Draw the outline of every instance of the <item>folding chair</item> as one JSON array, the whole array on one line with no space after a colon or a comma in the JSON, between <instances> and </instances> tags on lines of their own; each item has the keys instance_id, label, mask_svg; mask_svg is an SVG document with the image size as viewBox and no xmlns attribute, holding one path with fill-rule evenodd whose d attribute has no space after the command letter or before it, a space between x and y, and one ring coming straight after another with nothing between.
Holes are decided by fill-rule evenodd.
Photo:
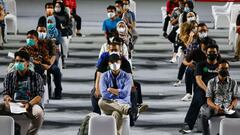
<instances>
[{"instance_id":1,"label":"folding chair","mask_svg":"<svg viewBox=\"0 0 240 135\"><path fill-rule=\"evenodd\" d=\"M14 127L14 119L12 117L8 116L0 116L0 134L3 135L14 135L14 130L15 132Z\"/></svg>"}]
</instances>

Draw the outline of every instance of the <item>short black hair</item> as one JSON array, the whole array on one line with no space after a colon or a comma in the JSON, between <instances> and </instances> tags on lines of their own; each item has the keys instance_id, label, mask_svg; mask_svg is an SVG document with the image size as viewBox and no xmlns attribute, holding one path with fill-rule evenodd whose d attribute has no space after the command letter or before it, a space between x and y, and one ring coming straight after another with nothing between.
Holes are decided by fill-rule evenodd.
<instances>
[{"instance_id":1,"label":"short black hair","mask_svg":"<svg viewBox=\"0 0 240 135\"><path fill-rule=\"evenodd\" d=\"M205 50L208 50L210 48L216 48L217 52L219 52L219 48L217 44L214 44L212 43L207 45L207 49Z\"/></svg>"},{"instance_id":2,"label":"short black hair","mask_svg":"<svg viewBox=\"0 0 240 135\"><path fill-rule=\"evenodd\" d=\"M115 44L113 45L118 45L122 46L124 41L120 38L117 36L113 38L111 42L110 39L108 44L110 45Z\"/></svg>"},{"instance_id":3,"label":"short black hair","mask_svg":"<svg viewBox=\"0 0 240 135\"><path fill-rule=\"evenodd\" d=\"M118 62L116 61L121 60L121 57L117 54L111 54L109 57L109 62L113 63L114 62Z\"/></svg>"},{"instance_id":4,"label":"short black hair","mask_svg":"<svg viewBox=\"0 0 240 135\"><path fill-rule=\"evenodd\" d=\"M54 4L51 2L49 2L45 4L45 9L47 9L47 6L53 6L54 8Z\"/></svg>"},{"instance_id":5,"label":"short black hair","mask_svg":"<svg viewBox=\"0 0 240 135\"><path fill-rule=\"evenodd\" d=\"M230 66L229 62L225 59L223 58L219 60L218 63L218 64L222 64L225 63L229 65Z\"/></svg>"},{"instance_id":6,"label":"short black hair","mask_svg":"<svg viewBox=\"0 0 240 135\"><path fill-rule=\"evenodd\" d=\"M30 58L29 54L25 51L19 51L15 52L14 56L15 60L18 55L20 58L26 59L24 60L28 61L30 60Z\"/></svg>"},{"instance_id":7,"label":"short black hair","mask_svg":"<svg viewBox=\"0 0 240 135\"><path fill-rule=\"evenodd\" d=\"M123 3L122 0L116 0L115 3L115 4L119 4L122 8L123 7Z\"/></svg>"},{"instance_id":8,"label":"short black hair","mask_svg":"<svg viewBox=\"0 0 240 135\"><path fill-rule=\"evenodd\" d=\"M116 11L116 7L112 5L109 5L107 8L107 10L112 10Z\"/></svg>"},{"instance_id":9,"label":"short black hair","mask_svg":"<svg viewBox=\"0 0 240 135\"><path fill-rule=\"evenodd\" d=\"M188 7L193 10L194 8L193 2L189 1L186 1L188 2L184 2L186 3L183 5L188 4Z\"/></svg>"},{"instance_id":10,"label":"short black hair","mask_svg":"<svg viewBox=\"0 0 240 135\"><path fill-rule=\"evenodd\" d=\"M198 27L207 27L208 29L208 26L204 23L200 23L199 22Z\"/></svg>"},{"instance_id":11,"label":"short black hair","mask_svg":"<svg viewBox=\"0 0 240 135\"><path fill-rule=\"evenodd\" d=\"M199 44L202 45L200 44L205 44L207 46L213 44L217 44L215 40L209 37L205 37L202 39L200 39Z\"/></svg>"},{"instance_id":12,"label":"short black hair","mask_svg":"<svg viewBox=\"0 0 240 135\"><path fill-rule=\"evenodd\" d=\"M123 1L128 1L128 4L130 4L130 0L125 0Z\"/></svg>"},{"instance_id":13,"label":"short black hair","mask_svg":"<svg viewBox=\"0 0 240 135\"><path fill-rule=\"evenodd\" d=\"M38 38L38 32L35 30L31 30L27 32L27 35L30 35L28 34L33 35L37 38Z\"/></svg>"}]
</instances>

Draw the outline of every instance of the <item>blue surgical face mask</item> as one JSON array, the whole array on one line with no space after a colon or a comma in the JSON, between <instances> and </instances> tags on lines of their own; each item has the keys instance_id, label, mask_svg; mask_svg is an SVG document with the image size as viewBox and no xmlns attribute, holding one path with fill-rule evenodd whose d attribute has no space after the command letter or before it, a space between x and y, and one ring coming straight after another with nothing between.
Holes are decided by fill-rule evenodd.
<instances>
[{"instance_id":1,"label":"blue surgical face mask","mask_svg":"<svg viewBox=\"0 0 240 135\"><path fill-rule=\"evenodd\" d=\"M28 39L30 38L26 39L26 42L28 46L34 46L35 45L35 41L32 39Z\"/></svg>"},{"instance_id":2,"label":"blue surgical face mask","mask_svg":"<svg viewBox=\"0 0 240 135\"><path fill-rule=\"evenodd\" d=\"M189 12L190 10L190 8L189 7L185 7L184 10L184 12Z\"/></svg>"},{"instance_id":3,"label":"blue surgical face mask","mask_svg":"<svg viewBox=\"0 0 240 135\"><path fill-rule=\"evenodd\" d=\"M16 62L14 65L16 70L19 71L24 71L25 68L24 63L20 62Z\"/></svg>"}]
</instances>

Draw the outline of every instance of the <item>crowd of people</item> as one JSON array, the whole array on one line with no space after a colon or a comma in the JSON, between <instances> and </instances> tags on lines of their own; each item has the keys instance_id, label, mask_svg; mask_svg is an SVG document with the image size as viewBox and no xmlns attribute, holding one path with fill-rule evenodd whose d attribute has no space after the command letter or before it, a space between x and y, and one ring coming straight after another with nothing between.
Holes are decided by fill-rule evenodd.
<instances>
[{"instance_id":1,"label":"crowd of people","mask_svg":"<svg viewBox=\"0 0 240 135\"><path fill-rule=\"evenodd\" d=\"M230 77L229 70L230 65L228 61L221 57L219 46L215 40L208 36L208 26L204 23L200 23L198 14L194 10L194 3L190 0L168 0L166 5L167 15L164 22L163 31L163 36L169 40L173 45L173 56L170 62L174 63L178 60L179 70L178 68L177 82L173 84L176 87L180 86L183 78L185 74L186 95L180 100L185 101L192 101L186 115L183 126L179 131L182 134L190 133L193 129L197 119L199 118L203 128L203 135L210 135L208 121L213 116L225 115L226 117L239 118L240 116L237 111L232 111L237 106L238 92L238 87L236 81ZM239 61L239 45L237 46L235 56L233 61ZM237 33L239 33L239 17L238 15L237 24ZM172 28L171 32L167 33L168 26ZM200 113L201 107L203 111ZM231 111L234 113L228 113Z\"/></svg>"},{"instance_id":2,"label":"crowd of people","mask_svg":"<svg viewBox=\"0 0 240 135\"><path fill-rule=\"evenodd\" d=\"M230 77L229 70L230 65L228 61L221 57L219 46L215 40L208 36L208 26L204 23L200 23L198 14L194 10L194 3L190 0L167 0L167 15L164 22L163 31L163 36L169 40L173 46L173 56L170 62L174 64L177 60L179 64L178 70L177 81L173 86L179 87L185 74L186 94L181 100L184 101L192 101L187 113L180 133L190 133L199 115L201 115L204 135L209 135L208 121L211 117L219 115L226 115L227 117L236 118L240 117L237 111L233 113L228 113L234 110L237 104L238 93L238 89L236 81ZM44 119L44 88L52 74L54 79L55 88L53 96L49 94L50 98L58 100L62 99L62 76L61 69L65 68L65 61L68 57L69 53L69 44L73 35L82 36L81 31L81 18L77 13L77 7L76 0L55 0L45 4L45 15L40 17L35 30L28 31L26 35L26 45L18 49L14 56L14 60L8 67L8 73L4 81L4 103L0 103L0 114L8 114L10 111L9 107L11 102L21 102L22 106L26 108L28 116L31 120L31 125L28 130L27 135L35 135L41 127ZM139 114L147 109L148 105L143 103L141 88L141 84L134 79L133 64L134 47L138 38L138 34L136 30L136 19L135 12L130 0L116 0L114 4L107 6L106 13L108 18L104 20L102 27L106 43L101 47L96 64L96 68L93 87L90 93L93 113L111 115L116 119L117 134L120 135L120 131L122 127L123 116L130 117L130 126L134 126L138 118ZM238 37L238 43L235 54L234 61L238 61L240 57L240 46ZM3 1L0 1L0 16L7 14L5 8ZM0 26L4 34L5 20L0 18ZM239 32L240 16L237 17L237 34ZM171 27L171 32L167 33L168 27ZM203 112L199 113L201 108L203 108ZM73 29L73 25L76 25L76 29Z\"/></svg>"}]
</instances>

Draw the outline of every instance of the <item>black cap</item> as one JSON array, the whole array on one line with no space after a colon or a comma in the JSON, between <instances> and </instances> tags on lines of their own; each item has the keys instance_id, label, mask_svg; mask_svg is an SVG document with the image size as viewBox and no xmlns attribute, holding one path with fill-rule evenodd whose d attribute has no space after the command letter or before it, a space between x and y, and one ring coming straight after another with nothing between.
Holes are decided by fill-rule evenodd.
<instances>
[{"instance_id":1,"label":"black cap","mask_svg":"<svg viewBox=\"0 0 240 135\"><path fill-rule=\"evenodd\" d=\"M113 37L112 39L110 38L108 42L108 44L117 45L122 45L124 41L120 38L118 37Z\"/></svg>"},{"instance_id":2,"label":"black cap","mask_svg":"<svg viewBox=\"0 0 240 135\"><path fill-rule=\"evenodd\" d=\"M117 54L111 54L109 57L109 62L113 62L111 63L116 62L118 62L116 61L121 60L121 57Z\"/></svg>"}]
</instances>

